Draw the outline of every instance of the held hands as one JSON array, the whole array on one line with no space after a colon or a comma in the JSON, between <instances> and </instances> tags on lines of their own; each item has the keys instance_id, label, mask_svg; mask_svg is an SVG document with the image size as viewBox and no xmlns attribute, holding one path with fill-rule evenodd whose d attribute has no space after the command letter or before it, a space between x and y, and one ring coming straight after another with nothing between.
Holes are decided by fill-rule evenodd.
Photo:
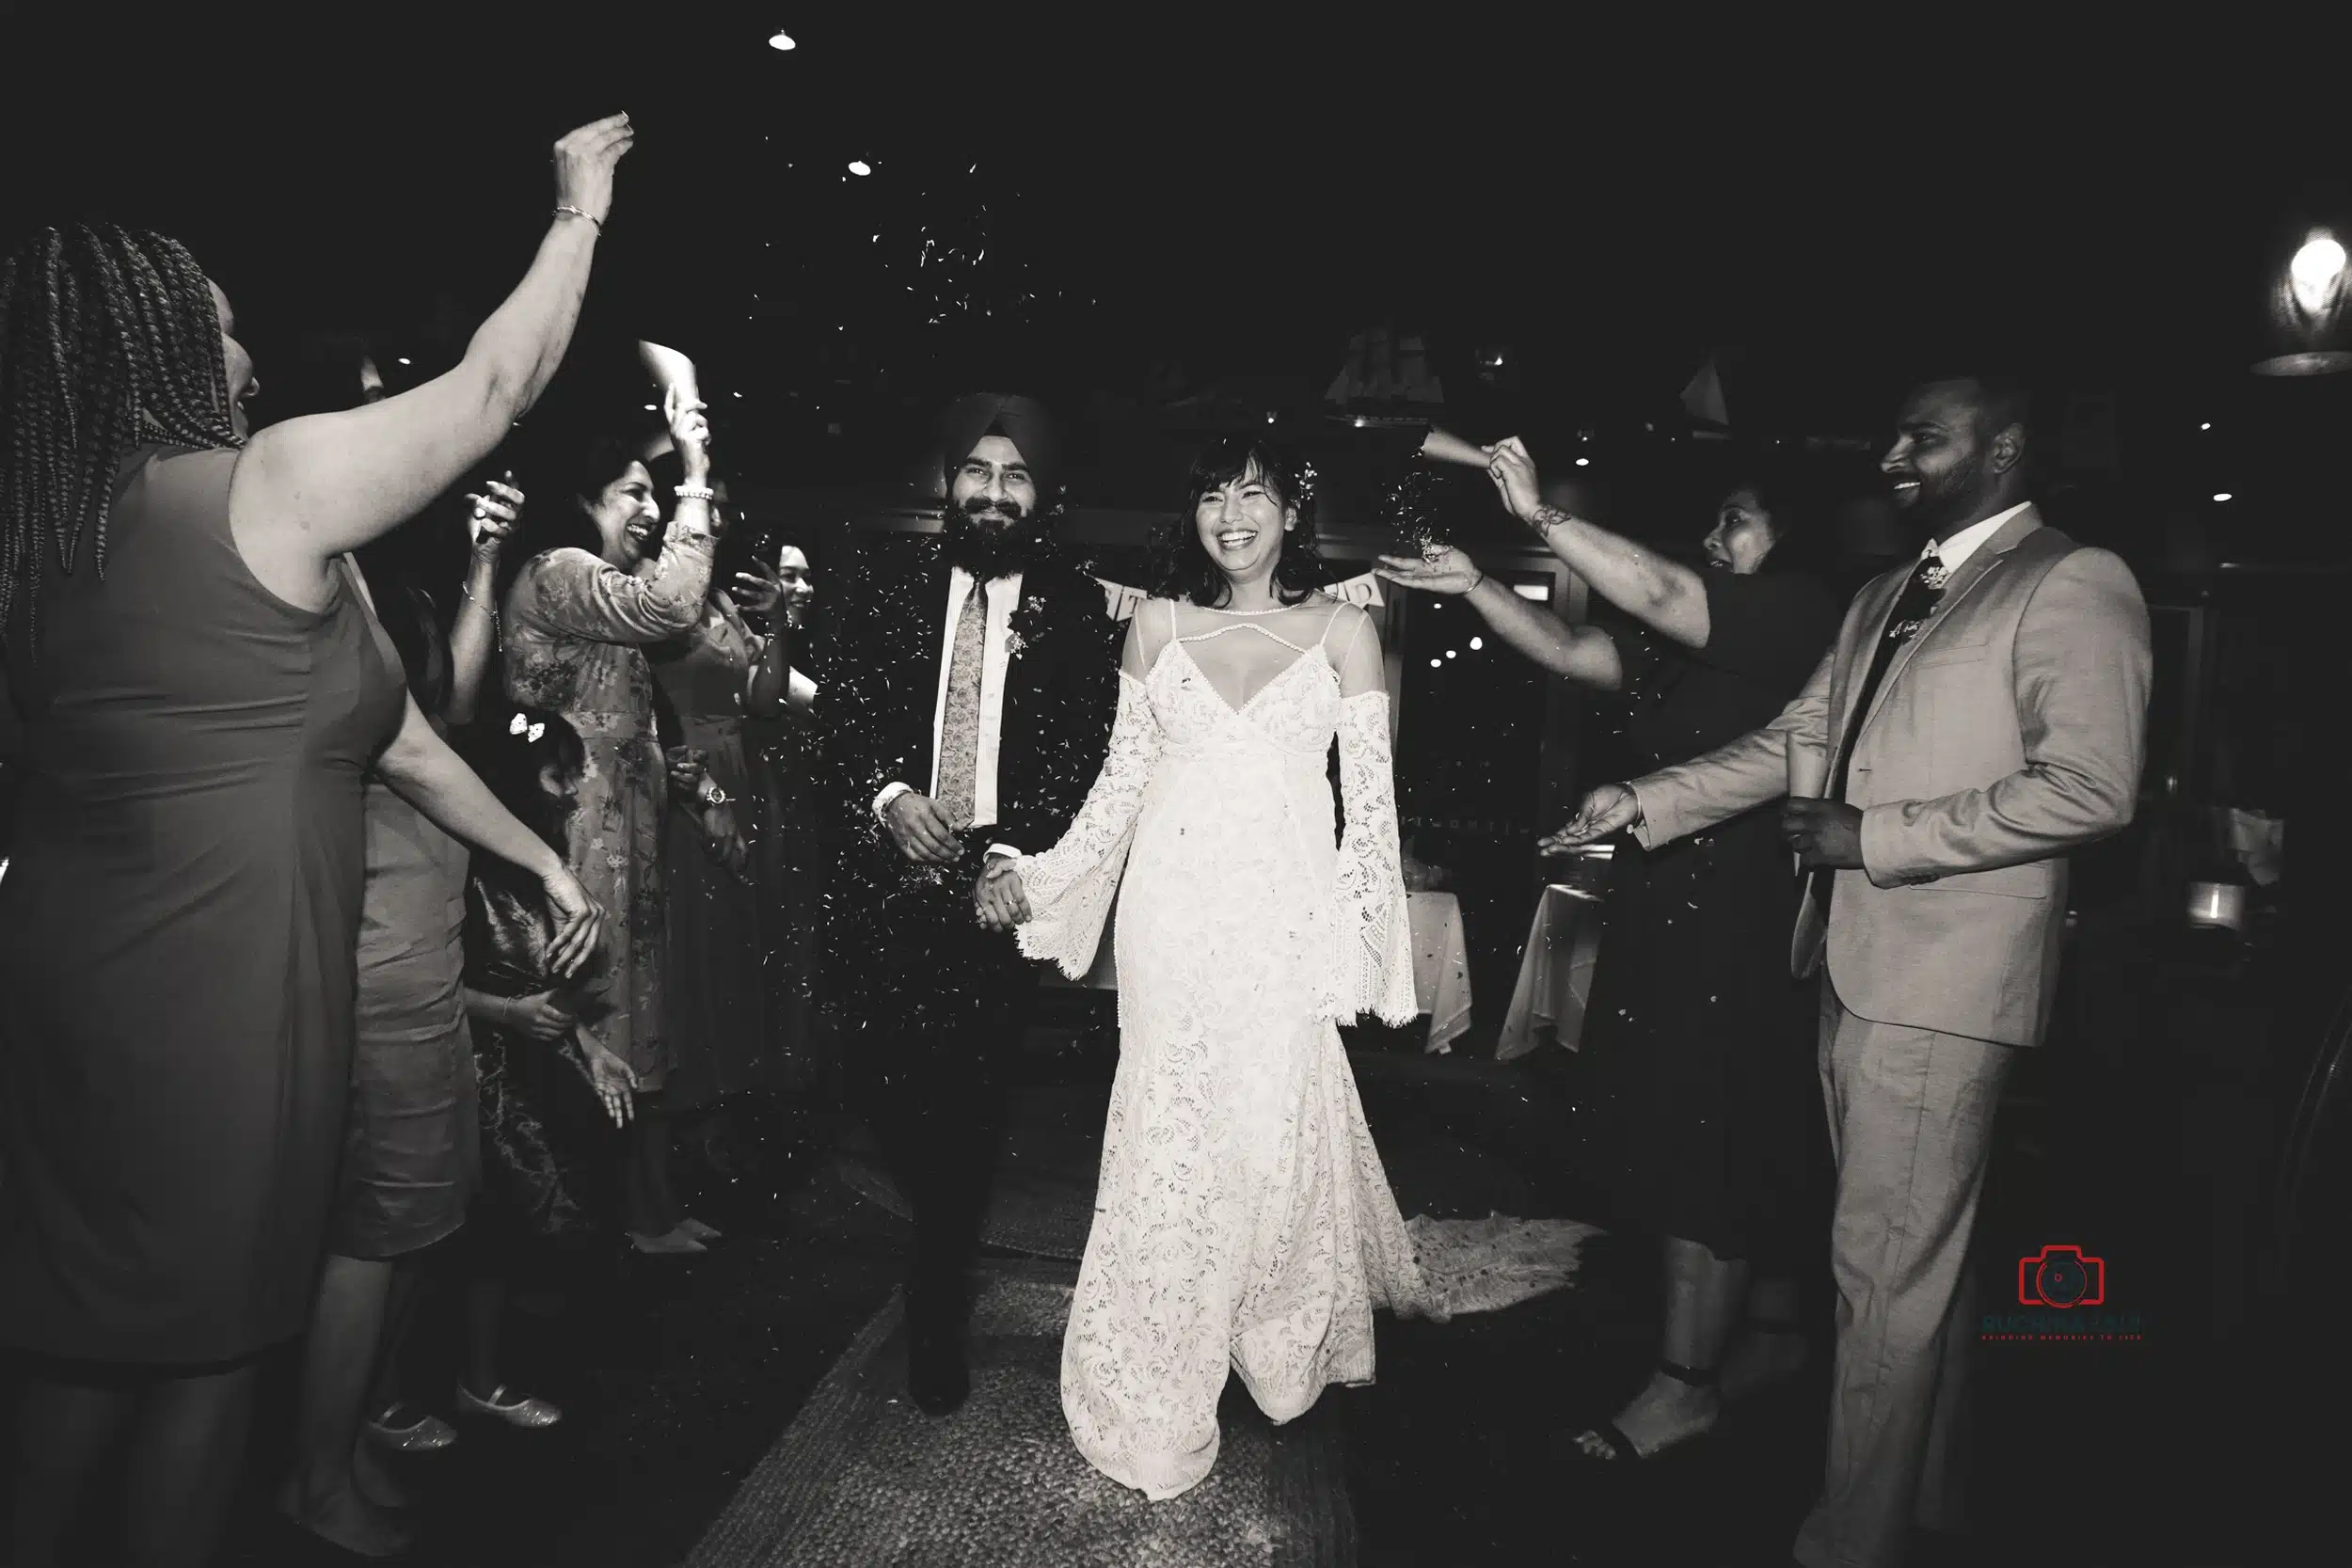
<instances>
[{"instance_id":1,"label":"held hands","mask_svg":"<svg viewBox=\"0 0 2352 1568\"><path fill-rule=\"evenodd\" d=\"M679 452L690 483L702 483L707 476L707 449L710 438L710 429L705 411L707 405L700 400L687 398L675 384L664 391L663 414L669 433Z\"/></svg>"},{"instance_id":2,"label":"held hands","mask_svg":"<svg viewBox=\"0 0 2352 1568\"><path fill-rule=\"evenodd\" d=\"M548 953L549 970L562 978L572 978L598 949L606 913L568 869L559 865L542 880L549 909L555 916L555 930Z\"/></svg>"},{"instance_id":3,"label":"held hands","mask_svg":"<svg viewBox=\"0 0 2352 1568\"><path fill-rule=\"evenodd\" d=\"M1635 793L1622 784L1609 784L1594 789L1584 799L1576 816L1562 829L1539 841L1538 850L1546 854L1558 854L1606 838L1629 826L1640 812Z\"/></svg>"},{"instance_id":4,"label":"held hands","mask_svg":"<svg viewBox=\"0 0 2352 1568\"><path fill-rule=\"evenodd\" d=\"M626 112L577 128L555 144L553 157L558 205L578 208L600 226L610 213L614 167L632 144L634 133Z\"/></svg>"},{"instance_id":5,"label":"held hands","mask_svg":"<svg viewBox=\"0 0 2352 1568\"><path fill-rule=\"evenodd\" d=\"M1507 512L1523 522L1532 524L1541 502L1537 470L1520 437L1513 436L1485 450L1490 454L1488 472Z\"/></svg>"},{"instance_id":6,"label":"held hands","mask_svg":"<svg viewBox=\"0 0 2352 1568\"><path fill-rule=\"evenodd\" d=\"M471 505L468 524L470 545L478 559L495 560L516 528L525 499L523 494L513 483L515 476L510 468L501 480L488 483L485 494L468 494L464 499Z\"/></svg>"},{"instance_id":7,"label":"held hands","mask_svg":"<svg viewBox=\"0 0 2352 1568\"><path fill-rule=\"evenodd\" d=\"M1449 595L1467 594L1486 575L1465 552L1450 545L1427 558L1380 556L1375 575L1404 586Z\"/></svg>"},{"instance_id":8,"label":"held hands","mask_svg":"<svg viewBox=\"0 0 2352 1568\"><path fill-rule=\"evenodd\" d=\"M911 789L897 795L883 810L884 824L900 851L913 862L941 865L952 864L961 853L960 838L934 800Z\"/></svg>"},{"instance_id":9,"label":"held hands","mask_svg":"<svg viewBox=\"0 0 2352 1568\"><path fill-rule=\"evenodd\" d=\"M1858 808L1841 800L1792 798L1784 801L1781 816L1782 835L1807 868L1865 869L1861 840L1862 813Z\"/></svg>"},{"instance_id":10,"label":"held hands","mask_svg":"<svg viewBox=\"0 0 2352 1568\"><path fill-rule=\"evenodd\" d=\"M576 1025L577 1018L555 1003L556 992L552 990L512 999L507 1004L508 1021L513 1028L533 1039L547 1043L558 1041Z\"/></svg>"},{"instance_id":11,"label":"held hands","mask_svg":"<svg viewBox=\"0 0 2352 1568\"><path fill-rule=\"evenodd\" d=\"M1032 918L1032 912L1012 857L993 856L975 888L975 901L981 927L992 931L1009 930Z\"/></svg>"}]
</instances>

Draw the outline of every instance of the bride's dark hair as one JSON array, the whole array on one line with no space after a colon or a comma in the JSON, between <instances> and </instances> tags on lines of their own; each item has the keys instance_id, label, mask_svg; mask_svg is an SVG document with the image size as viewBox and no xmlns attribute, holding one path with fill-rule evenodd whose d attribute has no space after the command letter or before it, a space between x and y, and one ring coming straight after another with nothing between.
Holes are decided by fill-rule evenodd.
<instances>
[{"instance_id":1,"label":"bride's dark hair","mask_svg":"<svg viewBox=\"0 0 2352 1568\"><path fill-rule=\"evenodd\" d=\"M1280 604L1298 604L1324 584L1327 574L1315 544L1311 471L1292 450L1260 436L1221 437L1197 455L1191 466L1184 506L1164 533L1154 557L1153 593L1162 598L1185 599L1203 608L1222 608L1230 597L1230 583L1201 541L1196 522L1201 499L1255 470L1285 509L1297 508L1297 526L1285 534L1274 574L1274 595Z\"/></svg>"}]
</instances>

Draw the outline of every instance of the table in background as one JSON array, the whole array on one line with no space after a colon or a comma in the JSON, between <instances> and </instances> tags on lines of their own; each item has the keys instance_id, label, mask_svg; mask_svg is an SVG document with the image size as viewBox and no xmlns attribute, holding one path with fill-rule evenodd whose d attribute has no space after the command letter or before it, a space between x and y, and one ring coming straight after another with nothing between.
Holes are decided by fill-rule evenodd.
<instances>
[{"instance_id":1,"label":"table in background","mask_svg":"<svg viewBox=\"0 0 2352 1568\"><path fill-rule=\"evenodd\" d=\"M1529 1053L1549 1038L1570 1050L1578 1049L1601 928L1601 903L1564 883L1546 886L1532 924L1516 986L1497 1043L1496 1058L1503 1062Z\"/></svg>"},{"instance_id":2,"label":"table in background","mask_svg":"<svg viewBox=\"0 0 2352 1568\"><path fill-rule=\"evenodd\" d=\"M1458 900L1452 893L1408 893L1408 907L1417 1012L1429 1016L1428 1051L1449 1053L1452 1042L1470 1029L1472 1016L1465 928ZM1079 981L1068 981L1056 970L1048 968L1043 982L1050 987L1116 990L1115 935L1116 909L1106 922L1091 970Z\"/></svg>"}]
</instances>

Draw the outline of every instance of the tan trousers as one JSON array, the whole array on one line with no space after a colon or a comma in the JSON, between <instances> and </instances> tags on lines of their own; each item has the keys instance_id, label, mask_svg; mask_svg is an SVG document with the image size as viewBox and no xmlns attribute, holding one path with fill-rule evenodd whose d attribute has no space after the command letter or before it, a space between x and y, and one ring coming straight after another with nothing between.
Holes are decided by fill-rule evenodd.
<instances>
[{"instance_id":1,"label":"tan trousers","mask_svg":"<svg viewBox=\"0 0 2352 1568\"><path fill-rule=\"evenodd\" d=\"M1824 978L1819 1060L1837 1174L1831 1262L1839 1297L1827 1464L1822 1494L1799 1532L1793 1554L1809 1568L1899 1568L1913 1523L1947 1529L1957 1523L1952 1492L1968 1349L1975 1340L1975 1316L1966 1285L1968 1247L1989 1158L1994 1114L2015 1048L1983 1040L1869 1022L1847 1011Z\"/></svg>"}]
</instances>

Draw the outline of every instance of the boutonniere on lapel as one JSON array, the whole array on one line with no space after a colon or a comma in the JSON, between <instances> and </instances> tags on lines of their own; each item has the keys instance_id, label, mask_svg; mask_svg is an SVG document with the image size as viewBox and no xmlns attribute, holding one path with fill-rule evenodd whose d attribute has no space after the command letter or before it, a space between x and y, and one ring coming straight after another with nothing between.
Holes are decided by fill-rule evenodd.
<instances>
[{"instance_id":1,"label":"boutonniere on lapel","mask_svg":"<svg viewBox=\"0 0 2352 1568\"><path fill-rule=\"evenodd\" d=\"M1013 614L1006 640L1006 645L1009 657L1019 657L1043 629L1045 603L1041 595L1028 594L1024 597Z\"/></svg>"},{"instance_id":2,"label":"boutonniere on lapel","mask_svg":"<svg viewBox=\"0 0 2352 1568\"><path fill-rule=\"evenodd\" d=\"M1949 577L1949 568L1938 562L1924 568L1921 574L1922 584L1931 592L1940 594L1945 588Z\"/></svg>"}]
</instances>

